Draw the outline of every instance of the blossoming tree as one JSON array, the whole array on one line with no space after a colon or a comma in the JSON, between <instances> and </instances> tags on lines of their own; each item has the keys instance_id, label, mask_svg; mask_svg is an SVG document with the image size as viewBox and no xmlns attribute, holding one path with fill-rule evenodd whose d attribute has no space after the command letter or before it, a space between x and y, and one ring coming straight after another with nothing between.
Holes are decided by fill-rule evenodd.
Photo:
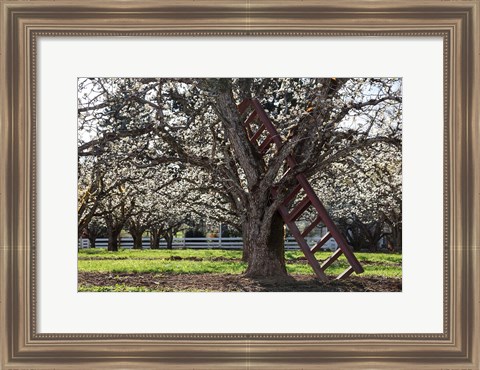
<instances>
[{"instance_id":1,"label":"blossoming tree","mask_svg":"<svg viewBox=\"0 0 480 370\"><path fill-rule=\"evenodd\" d=\"M246 274L253 277L286 276L284 253L284 224L276 210L283 196L291 190L295 174L305 173L311 180L332 173L331 182L348 172L369 173L360 165L356 171L347 165L357 157L367 162L370 156L359 154L384 145L398 152L401 148L402 127L401 80L394 78L260 78L240 79L86 78L79 80L78 118L79 122L79 159L95 157L99 161L109 157L110 163L136 171L144 169L157 169L161 174L168 170L177 171L179 179L192 185L188 190L189 196L182 196L181 212L209 212L216 217L237 225L242 229L244 244L244 256L248 264ZM285 140L282 147L261 157L248 139L237 106L244 98L258 98ZM291 154L295 155L298 165L285 176L284 159ZM277 185L277 197L272 196L271 187ZM170 187L181 191L178 182Z\"/></svg>"}]
</instances>

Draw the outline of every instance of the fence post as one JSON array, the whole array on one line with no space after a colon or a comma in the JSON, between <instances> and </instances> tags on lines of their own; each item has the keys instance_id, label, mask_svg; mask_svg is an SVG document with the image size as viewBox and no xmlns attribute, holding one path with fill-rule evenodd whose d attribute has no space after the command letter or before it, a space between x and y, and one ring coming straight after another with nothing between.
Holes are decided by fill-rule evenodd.
<instances>
[{"instance_id":1,"label":"fence post","mask_svg":"<svg viewBox=\"0 0 480 370\"><path fill-rule=\"evenodd\" d=\"M83 249L90 248L90 243L89 239L84 238L80 238L80 248Z\"/></svg>"},{"instance_id":2,"label":"fence post","mask_svg":"<svg viewBox=\"0 0 480 370\"><path fill-rule=\"evenodd\" d=\"M219 228L218 244L218 248L222 248L222 223L220 223Z\"/></svg>"}]
</instances>

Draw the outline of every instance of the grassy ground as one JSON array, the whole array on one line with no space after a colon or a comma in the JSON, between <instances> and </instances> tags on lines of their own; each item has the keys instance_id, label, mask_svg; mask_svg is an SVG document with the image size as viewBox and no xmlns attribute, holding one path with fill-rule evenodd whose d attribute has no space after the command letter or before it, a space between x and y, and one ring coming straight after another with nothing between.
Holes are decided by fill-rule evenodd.
<instances>
[{"instance_id":1,"label":"grassy ground","mask_svg":"<svg viewBox=\"0 0 480 370\"><path fill-rule=\"evenodd\" d=\"M191 249L179 250L121 250L117 252L109 252L104 249L79 250L78 259L78 266L79 274L82 278L79 284L79 291L169 291L168 287L151 287L131 286L131 279L118 279L127 283L114 284L107 278L113 275L118 275L134 277L138 275L153 276L174 276L187 277L195 274L196 278L207 276L237 276L245 271L247 265L241 261L241 251L229 250L195 250ZM355 253L365 270L361 277L376 279L381 278L392 278L399 281L402 274L401 266L402 258L401 254L371 253ZM302 251L287 251L285 254L288 273L295 277L304 277L313 275L311 268L306 262ZM348 267L347 260L342 256L326 270L328 275L338 275ZM326 260L332 252L320 252L315 255L319 261ZM198 290L204 290L202 285Z\"/></svg>"}]
</instances>

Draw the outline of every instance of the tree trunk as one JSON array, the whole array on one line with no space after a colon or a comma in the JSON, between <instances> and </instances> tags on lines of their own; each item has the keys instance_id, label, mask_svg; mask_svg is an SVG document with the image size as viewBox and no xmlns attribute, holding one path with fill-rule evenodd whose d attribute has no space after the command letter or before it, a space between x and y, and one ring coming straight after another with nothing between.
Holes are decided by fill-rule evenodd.
<instances>
[{"instance_id":1,"label":"tree trunk","mask_svg":"<svg viewBox=\"0 0 480 370\"><path fill-rule=\"evenodd\" d=\"M383 236L383 221L374 221L366 225L359 221L360 222L366 236L367 241L371 252L378 252L378 244Z\"/></svg>"},{"instance_id":2,"label":"tree trunk","mask_svg":"<svg viewBox=\"0 0 480 370\"><path fill-rule=\"evenodd\" d=\"M394 251L399 252L403 251L402 250L402 229L401 225L394 227L392 225L392 230L391 234L387 235L387 239L389 244L389 248Z\"/></svg>"},{"instance_id":3,"label":"tree trunk","mask_svg":"<svg viewBox=\"0 0 480 370\"><path fill-rule=\"evenodd\" d=\"M131 234L133 239L133 249L143 249L142 240L144 230L141 229L134 232L130 231Z\"/></svg>"},{"instance_id":4,"label":"tree trunk","mask_svg":"<svg viewBox=\"0 0 480 370\"><path fill-rule=\"evenodd\" d=\"M93 236L88 238L90 243L90 248L95 248L96 246L96 236Z\"/></svg>"},{"instance_id":5,"label":"tree trunk","mask_svg":"<svg viewBox=\"0 0 480 370\"><path fill-rule=\"evenodd\" d=\"M242 261L244 262L248 262L251 255L251 249L250 242L248 234L248 228L245 224L242 229L242 238L243 244L242 257Z\"/></svg>"},{"instance_id":6,"label":"tree trunk","mask_svg":"<svg viewBox=\"0 0 480 370\"><path fill-rule=\"evenodd\" d=\"M232 152L235 156L235 161L244 172L248 193L241 195L242 211L245 215L243 225L246 229L243 235L247 234L243 257L248 260L245 276L259 278L265 277L278 278L286 278L288 275L286 271L284 255L284 228L282 217L268 207L272 200L270 190L275 180L275 169L282 165L283 160L277 158L267 162L250 142L243 122L238 111L232 91L232 86L228 79L208 80L218 91L216 102L217 113L223 124ZM238 197L238 190L233 190L232 197ZM270 171L266 171L266 167L270 167Z\"/></svg>"},{"instance_id":7,"label":"tree trunk","mask_svg":"<svg viewBox=\"0 0 480 370\"><path fill-rule=\"evenodd\" d=\"M118 251L118 242L119 236L121 232L122 227L114 227L108 229L108 251Z\"/></svg>"},{"instance_id":8,"label":"tree trunk","mask_svg":"<svg viewBox=\"0 0 480 370\"><path fill-rule=\"evenodd\" d=\"M150 231L150 248L153 249L159 249L161 236L160 230L153 228L151 228Z\"/></svg>"},{"instance_id":9,"label":"tree trunk","mask_svg":"<svg viewBox=\"0 0 480 370\"><path fill-rule=\"evenodd\" d=\"M402 251L402 230L401 213L393 213L388 216L390 217L385 217L385 222L388 224L390 231L387 235L388 248L393 251L400 252Z\"/></svg>"},{"instance_id":10,"label":"tree trunk","mask_svg":"<svg viewBox=\"0 0 480 370\"><path fill-rule=\"evenodd\" d=\"M262 223L252 218L247 221L248 235L249 239L248 241L251 248L251 252L248 259L248 266L245 275L246 277L261 278L269 277L276 278L285 278L288 276L285 265L284 246L284 240L285 234L284 223L279 213L275 213L273 217L270 229L268 235L261 234L259 225Z\"/></svg>"},{"instance_id":11,"label":"tree trunk","mask_svg":"<svg viewBox=\"0 0 480 370\"><path fill-rule=\"evenodd\" d=\"M166 249L173 249L173 240L174 234L173 236L173 231L169 230L171 231L167 231L164 235L165 241L166 239Z\"/></svg>"}]
</instances>

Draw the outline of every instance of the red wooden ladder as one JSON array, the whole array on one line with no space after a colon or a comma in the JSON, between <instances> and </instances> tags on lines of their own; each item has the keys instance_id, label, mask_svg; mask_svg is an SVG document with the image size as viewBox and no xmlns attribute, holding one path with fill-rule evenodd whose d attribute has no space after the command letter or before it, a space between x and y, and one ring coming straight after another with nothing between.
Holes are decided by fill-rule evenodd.
<instances>
[{"instance_id":1,"label":"red wooden ladder","mask_svg":"<svg viewBox=\"0 0 480 370\"><path fill-rule=\"evenodd\" d=\"M364 271L344 237L338 229L314 191L304 174L300 173L295 176L296 185L293 189L285 198L278 209L279 212L318 278L323 281L329 280L324 271L343 254L346 258L350 266L336 278L339 279L346 278L354 272L358 274ZM278 148L282 146L283 140L261 105L257 99L246 99L237 107L242 115L249 107L252 111L244 122L249 140L257 149L260 154L264 155L273 144ZM314 255L331 237L338 243L338 249L326 260L321 265L317 260ZM324 224L327 230L326 234L321 238L315 246L310 247L306 240L307 235L320 223ZM295 222L311 206L315 209L316 215L315 220L301 232ZM290 155L286 159L287 171L293 169L297 164L294 156ZM306 195L289 211L290 203L302 193ZM260 126L254 132L251 125L255 122ZM273 195L277 195L275 187L271 190Z\"/></svg>"}]
</instances>

